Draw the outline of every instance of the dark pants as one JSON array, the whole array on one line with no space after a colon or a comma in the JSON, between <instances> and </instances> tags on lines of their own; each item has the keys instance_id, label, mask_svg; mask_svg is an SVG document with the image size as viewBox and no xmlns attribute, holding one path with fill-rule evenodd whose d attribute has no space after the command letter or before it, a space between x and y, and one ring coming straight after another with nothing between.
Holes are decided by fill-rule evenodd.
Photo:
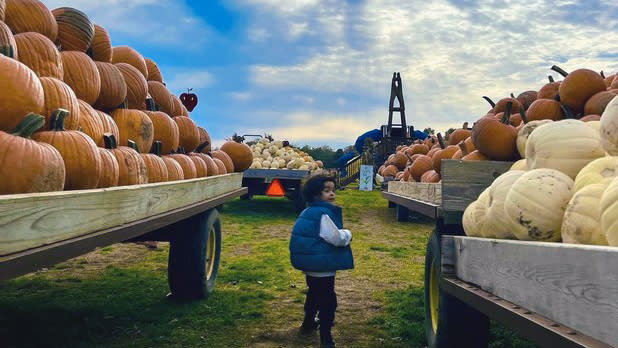
<instances>
[{"instance_id":1,"label":"dark pants","mask_svg":"<svg viewBox=\"0 0 618 348\"><path fill-rule=\"evenodd\" d=\"M329 330L333 325L336 307L337 307L337 300L334 288L335 276L323 277L313 277L306 274L306 280L308 288L308 291L304 307L306 318L314 318L319 311L320 326L321 330Z\"/></svg>"}]
</instances>

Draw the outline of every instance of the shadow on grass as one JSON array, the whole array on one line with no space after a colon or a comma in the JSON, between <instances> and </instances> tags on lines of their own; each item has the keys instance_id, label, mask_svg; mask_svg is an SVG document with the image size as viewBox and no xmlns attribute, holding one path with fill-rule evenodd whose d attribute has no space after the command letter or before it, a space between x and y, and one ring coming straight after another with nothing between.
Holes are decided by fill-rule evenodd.
<instances>
[{"instance_id":1,"label":"shadow on grass","mask_svg":"<svg viewBox=\"0 0 618 348\"><path fill-rule=\"evenodd\" d=\"M274 219L281 219L292 220L297 217L294 206L293 201L286 198L273 198L262 196L255 196L250 200L246 200L236 199L229 202L224 205L223 212L226 218L233 219L228 222L238 222L236 221L248 222L252 221L259 222L265 219L271 220Z\"/></svg>"},{"instance_id":2,"label":"shadow on grass","mask_svg":"<svg viewBox=\"0 0 618 348\"><path fill-rule=\"evenodd\" d=\"M229 288L223 289L219 287L207 300L179 303L166 299L165 295L168 291L166 276L138 269L124 269L110 268L95 280L74 278L51 280L40 277L29 279L21 278L0 284L0 334L4 347L95 347L156 346L180 346L241 347L243 339L242 334L244 325L263 316L265 303L272 298L268 293L253 289Z\"/></svg>"}]
</instances>

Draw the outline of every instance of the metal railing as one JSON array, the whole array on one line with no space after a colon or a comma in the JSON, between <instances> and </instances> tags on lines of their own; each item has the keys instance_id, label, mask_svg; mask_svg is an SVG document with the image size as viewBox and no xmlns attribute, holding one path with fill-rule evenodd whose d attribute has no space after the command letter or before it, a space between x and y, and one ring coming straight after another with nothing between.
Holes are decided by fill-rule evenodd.
<instances>
[{"instance_id":1,"label":"metal railing","mask_svg":"<svg viewBox=\"0 0 618 348\"><path fill-rule=\"evenodd\" d=\"M349 184L360 178L360 166L364 163L362 155L358 155L348 161L342 170L340 170L338 178L338 187L344 187Z\"/></svg>"}]
</instances>

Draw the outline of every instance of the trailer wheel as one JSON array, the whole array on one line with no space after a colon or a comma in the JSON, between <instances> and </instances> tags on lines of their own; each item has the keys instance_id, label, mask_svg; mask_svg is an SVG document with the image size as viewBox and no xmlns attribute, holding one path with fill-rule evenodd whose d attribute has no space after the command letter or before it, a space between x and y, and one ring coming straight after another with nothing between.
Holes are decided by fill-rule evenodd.
<instances>
[{"instance_id":1,"label":"trailer wheel","mask_svg":"<svg viewBox=\"0 0 618 348\"><path fill-rule=\"evenodd\" d=\"M441 258L439 233L434 231L428 241L425 260L425 274L424 279L425 283L425 329L429 348L448 348L452 347L471 348L487 348L489 335L489 320L486 316L470 307L466 304L442 291L439 286L441 275Z\"/></svg>"},{"instance_id":2,"label":"trailer wheel","mask_svg":"<svg viewBox=\"0 0 618 348\"><path fill-rule=\"evenodd\" d=\"M214 288L219 266L221 246L221 225L219 213L215 208L209 211L180 222L171 238L168 265L168 281L173 298L185 300L200 299L208 296Z\"/></svg>"},{"instance_id":3,"label":"trailer wheel","mask_svg":"<svg viewBox=\"0 0 618 348\"><path fill-rule=\"evenodd\" d=\"M295 196L293 202L294 200L294 205L296 213L299 214L306 208L306 202L303 196L299 191Z\"/></svg>"}]
</instances>

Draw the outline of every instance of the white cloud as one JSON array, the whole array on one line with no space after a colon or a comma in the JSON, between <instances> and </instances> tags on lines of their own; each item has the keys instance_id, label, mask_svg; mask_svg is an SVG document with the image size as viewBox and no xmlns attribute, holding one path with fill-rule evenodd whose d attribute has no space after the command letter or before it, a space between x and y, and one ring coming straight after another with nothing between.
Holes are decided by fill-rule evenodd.
<instances>
[{"instance_id":1,"label":"white cloud","mask_svg":"<svg viewBox=\"0 0 618 348\"><path fill-rule=\"evenodd\" d=\"M238 101L242 101L242 102L250 100L253 96L253 94L249 92L231 92L227 94L233 99Z\"/></svg>"},{"instance_id":2,"label":"white cloud","mask_svg":"<svg viewBox=\"0 0 618 348\"><path fill-rule=\"evenodd\" d=\"M73 7L87 14L91 20L107 29L110 33L113 45L127 44L122 40L130 39L152 44L163 44L175 46L181 46L186 49L197 49L213 35L211 29L182 2L170 0L110 0L104 1L82 0L42 0L44 4L51 9L59 7Z\"/></svg>"},{"instance_id":3,"label":"white cloud","mask_svg":"<svg viewBox=\"0 0 618 348\"><path fill-rule=\"evenodd\" d=\"M195 90L210 86L215 82L215 80L211 73L205 70L179 69L170 67L165 69L167 78L165 82L168 89L174 94L181 93L189 88L193 88Z\"/></svg>"}]
</instances>

